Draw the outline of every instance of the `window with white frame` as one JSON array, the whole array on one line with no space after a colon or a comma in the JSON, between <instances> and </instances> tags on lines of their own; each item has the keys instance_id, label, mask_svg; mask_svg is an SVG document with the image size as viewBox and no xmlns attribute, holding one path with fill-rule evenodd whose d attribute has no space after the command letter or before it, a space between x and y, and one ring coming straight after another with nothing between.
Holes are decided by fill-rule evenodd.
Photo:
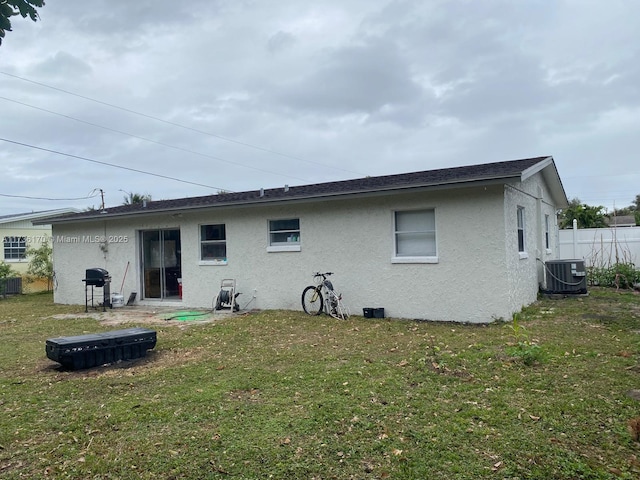
<instances>
[{"instance_id":1,"label":"window with white frame","mask_svg":"<svg viewBox=\"0 0 640 480\"><path fill-rule=\"evenodd\" d=\"M4 250L4 260L22 260L26 258L26 237L11 236L7 236L3 238Z\"/></svg>"},{"instance_id":2,"label":"window with white frame","mask_svg":"<svg viewBox=\"0 0 640 480\"><path fill-rule=\"evenodd\" d=\"M525 242L525 208L518 205L517 210L517 230L518 246L518 250L521 254L526 252L525 247L526 249Z\"/></svg>"},{"instance_id":3,"label":"window with white frame","mask_svg":"<svg viewBox=\"0 0 640 480\"><path fill-rule=\"evenodd\" d=\"M409 261L413 259L417 261L427 261L427 259L435 260L437 256L436 241L436 234L435 213L435 209L427 209L423 210L399 211L394 212L394 260L399 261Z\"/></svg>"},{"instance_id":4,"label":"window with white frame","mask_svg":"<svg viewBox=\"0 0 640 480\"><path fill-rule=\"evenodd\" d=\"M200 225L200 234L201 254L200 258L202 262L222 263L226 264L227 260L226 239L226 229L225 224L212 224L208 225Z\"/></svg>"},{"instance_id":5,"label":"window with white frame","mask_svg":"<svg viewBox=\"0 0 640 480\"><path fill-rule=\"evenodd\" d=\"M545 214L544 220L545 236L545 248L550 251L550 218L548 214Z\"/></svg>"},{"instance_id":6,"label":"window with white frame","mask_svg":"<svg viewBox=\"0 0 640 480\"><path fill-rule=\"evenodd\" d=\"M300 221L298 217L293 219L289 219L269 220L269 246L273 247L300 246Z\"/></svg>"}]
</instances>

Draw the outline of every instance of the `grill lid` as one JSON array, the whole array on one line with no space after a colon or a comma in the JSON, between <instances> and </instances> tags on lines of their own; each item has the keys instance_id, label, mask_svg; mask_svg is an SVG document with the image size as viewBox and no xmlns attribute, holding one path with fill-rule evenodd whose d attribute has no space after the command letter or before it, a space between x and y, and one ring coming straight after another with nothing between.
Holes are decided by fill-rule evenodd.
<instances>
[{"instance_id":1,"label":"grill lid","mask_svg":"<svg viewBox=\"0 0 640 480\"><path fill-rule=\"evenodd\" d=\"M85 275L85 279L83 279L87 285L100 286L104 286L105 283L110 282L111 279L107 270L100 268L91 268L86 270Z\"/></svg>"}]
</instances>

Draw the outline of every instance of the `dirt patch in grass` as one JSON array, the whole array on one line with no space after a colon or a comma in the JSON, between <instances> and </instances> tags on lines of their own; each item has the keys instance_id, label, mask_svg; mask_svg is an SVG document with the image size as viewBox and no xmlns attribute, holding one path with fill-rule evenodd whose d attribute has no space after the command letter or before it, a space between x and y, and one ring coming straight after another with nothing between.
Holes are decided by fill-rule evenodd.
<instances>
[{"instance_id":1,"label":"dirt patch in grass","mask_svg":"<svg viewBox=\"0 0 640 480\"><path fill-rule=\"evenodd\" d=\"M230 313L216 313L206 310L191 310L187 312L183 309L164 307L152 308L154 307L131 306L133 307L127 307L108 309L104 312L100 310L90 310L89 312L57 314L50 317L57 320L84 318L89 318L97 321L104 325L115 326L127 324L162 325L172 324L173 325L185 325L197 323L209 323L229 317Z\"/></svg>"},{"instance_id":2,"label":"dirt patch in grass","mask_svg":"<svg viewBox=\"0 0 640 480\"><path fill-rule=\"evenodd\" d=\"M259 389L251 389L249 390L238 390L230 391L228 395L230 399L235 400L252 403L260 401L260 395L261 393Z\"/></svg>"},{"instance_id":3,"label":"dirt patch in grass","mask_svg":"<svg viewBox=\"0 0 640 480\"><path fill-rule=\"evenodd\" d=\"M80 369L76 370L68 369L46 358L42 358L35 366L34 371L41 374L50 375L51 381L62 381L72 379L107 378L118 378L135 377L165 370L178 368L192 364L196 364L208 359L214 362L217 355L199 346L190 348L170 349L149 350L144 357L130 360L123 360L86 369ZM214 367L218 370L225 369L221 363L213 363Z\"/></svg>"}]
</instances>

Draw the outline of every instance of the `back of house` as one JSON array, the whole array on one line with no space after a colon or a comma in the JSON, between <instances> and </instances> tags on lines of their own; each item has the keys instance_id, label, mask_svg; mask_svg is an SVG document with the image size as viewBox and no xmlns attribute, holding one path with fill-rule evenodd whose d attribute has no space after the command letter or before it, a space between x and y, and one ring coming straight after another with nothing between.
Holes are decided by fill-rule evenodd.
<instances>
[{"instance_id":1,"label":"back of house","mask_svg":"<svg viewBox=\"0 0 640 480\"><path fill-rule=\"evenodd\" d=\"M87 268L107 269L112 280L111 290L127 297L134 291L140 304L210 309L223 279L235 279L241 308L301 310L300 295L317 271L333 271L332 281L353 314L361 314L363 308L383 308L387 317L479 323L505 318L536 299L540 282L544 281L543 262L558 258L557 210L568 203L552 156L333 182L149 202L69 215L51 220L57 283L55 302L81 305L85 300L84 278Z\"/></svg>"}]
</instances>

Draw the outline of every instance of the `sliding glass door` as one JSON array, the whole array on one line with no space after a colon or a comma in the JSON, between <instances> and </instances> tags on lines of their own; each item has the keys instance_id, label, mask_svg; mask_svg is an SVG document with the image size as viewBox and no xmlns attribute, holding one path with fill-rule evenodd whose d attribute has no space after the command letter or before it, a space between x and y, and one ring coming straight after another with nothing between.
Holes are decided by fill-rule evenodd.
<instances>
[{"instance_id":1,"label":"sliding glass door","mask_svg":"<svg viewBox=\"0 0 640 480\"><path fill-rule=\"evenodd\" d=\"M178 279L181 278L181 246L179 229L161 229L157 230L141 231L141 249L143 288L142 299L179 299Z\"/></svg>"}]
</instances>

